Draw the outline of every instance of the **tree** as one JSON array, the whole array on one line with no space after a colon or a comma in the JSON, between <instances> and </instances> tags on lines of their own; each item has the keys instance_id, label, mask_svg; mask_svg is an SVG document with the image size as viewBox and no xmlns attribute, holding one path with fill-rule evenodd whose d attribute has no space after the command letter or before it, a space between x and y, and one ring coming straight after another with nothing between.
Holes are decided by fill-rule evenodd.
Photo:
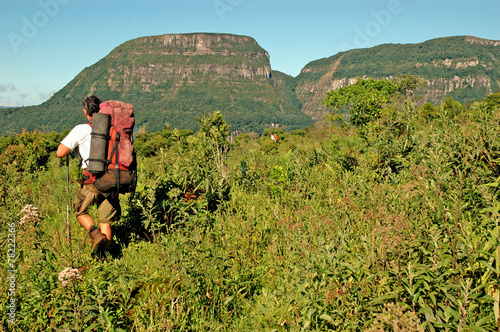
<instances>
[{"instance_id":1,"label":"tree","mask_svg":"<svg viewBox=\"0 0 500 332\"><path fill-rule=\"evenodd\" d=\"M443 102L440 106L440 113L444 116L451 119L456 116L464 112L465 108L464 107L460 102L453 100L451 96L448 96Z\"/></svg>"},{"instance_id":2,"label":"tree","mask_svg":"<svg viewBox=\"0 0 500 332\"><path fill-rule=\"evenodd\" d=\"M500 108L500 92L493 94L487 96L484 101L485 101L486 107L489 110L497 109Z\"/></svg>"},{"instance_id":3,"label":"tree","mask_svg":"<svg viewBox=\"0 0 500 332\"><path fill-rule=\"evenodd\" d=\"M401 94L406 97L412 97L415 90L421 86L424 86L425 82L425 81L412 75L406 74L398 76L394 79L394 83L398 85L398 89Z\"/></svg>"},{"instance_id":4,"label":"tree","mask_svg":"<svg viewBox=\"0 0 500 332\"><path fill-rule=\"evenodd\" d=\"M223 179L227 179L226 165L225 164L227 158L227 154L229 150L229 143L227 139L230 132L230 127L226 122L220 112L216 111L210 115L202 118L197 118L197 120L200 125L200 133L205 137L214 157L217 168Z\"/></svg>"},{"instance_id":5,"label":"tree","mask_svg":"<svg viewBox=\"0 0 500 332\"><path fill-rule=\"evenodd\" d=\"M335 110L346 108L349 110L351 123L357 127L361 127L380 117L383 107L393 99L391 98L399 92L399 86L391 81L387 80L361 79L354 84L344 87L337 90L328 92L323 102L323 104Z\"/></svg>"}]
</instances>

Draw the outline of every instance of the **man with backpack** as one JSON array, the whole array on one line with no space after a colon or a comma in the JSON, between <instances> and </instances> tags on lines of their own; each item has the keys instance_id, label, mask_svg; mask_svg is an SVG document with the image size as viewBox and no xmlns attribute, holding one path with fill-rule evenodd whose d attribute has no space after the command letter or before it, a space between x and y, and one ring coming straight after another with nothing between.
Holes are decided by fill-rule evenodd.
<instances>
[{"instance_id":1,"label":"man with backpack","mask_svg":"<svg viewBox=\"0 0 500 332\"><path fill-rule=\"evenodd\" d=\"M88 96L82 102L83 111L89 122L75 126L59 145L57 151L57 157L66 157L77 145L82 159L83 177L82 182L75 195L75 214L79 223L90 234L92 252L99 253L108 249L112 238L111 224L120 219L121 211L119 193L128 192L135 188L135 177L126 178L122 186L120 186L120 180L125 175L136 174L127 170L135 165L135 160L126 161L124 167L119 160L119 155L126 155L125 159L135 158L131 141L131 128L125 131L118 123L123 119L115 119L115 112L119 118L121 113L120 107L128 106L127 115L121 116L126 118L127 126L133 128L134 122L132 105L113 101L103 103L97 96ZM104 116L100 112L110 114L111 122L107 126L108 133L95 133L94 127L102 127L101 123L92 125L92 121L96 118L102 119L96 115ZM97 205L98 211L99 229L94 224L94 220L88 213L88 209L93 203ZM103 156L96 160L95 150L102 139L106 139L105 148L102 152ZM95 172L89 171L89 166L93 163L101 163L103 169ZM122 152L117 148L122 145L128 150ZM106 181L107 188L103 188L100 183ZM113 130L113 137L109 131L111 126ZM111 171L113 176L108 176ZM111 146L108 150L108 142Z\"/></svg>"}]
</instances>

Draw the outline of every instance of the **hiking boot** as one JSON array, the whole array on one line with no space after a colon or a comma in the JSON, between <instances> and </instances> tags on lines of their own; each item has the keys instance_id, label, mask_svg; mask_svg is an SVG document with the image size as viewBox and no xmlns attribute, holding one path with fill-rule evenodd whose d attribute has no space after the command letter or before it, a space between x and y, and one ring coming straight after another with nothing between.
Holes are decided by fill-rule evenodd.
<instances>
[{"instance_id":1,"label":"hiking boot","mask_svg":"<svg viewBox=\"0 0 500 332\"><path fill-rule=\"evenodd\" d=\"M110 247L111 243L111 241L107 239L107 236L106 239L104 243L101 248L106 251L108 251Z\"/></svg>"},{"instance_id":2,"label":"hiking boot","mask_svg":"<svg viewBox=\"0 0 500 332\"><path fill-rule=\"evenodd\" d=\"M109 246L109 242L106 236L99 230L94 230L90 235L90 236L92 243L92 247L91 245L92 252L94 252L99 251L103 249L107 249Z\"/></svg>"}]
</instances>

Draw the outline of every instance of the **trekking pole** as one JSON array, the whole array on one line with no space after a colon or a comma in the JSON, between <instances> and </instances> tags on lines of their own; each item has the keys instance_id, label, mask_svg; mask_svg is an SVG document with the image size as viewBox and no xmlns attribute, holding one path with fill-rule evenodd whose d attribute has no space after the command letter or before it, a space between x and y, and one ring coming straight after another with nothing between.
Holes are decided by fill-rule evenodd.
<instances>
[{"instance_id":1,"label":"trekking pole","mask_svg":"<svg viewBox=\"0 0 500 332\"><path fill-rule=\"evenodd\" d=\"M69 216L69 202L68 204L69 196L69 155L66 155L66 195L67 193L66 199L67 203L66 208L66 215L67 235L67 241L71 241L70 229Z\"/></svg>"}]
</instances>

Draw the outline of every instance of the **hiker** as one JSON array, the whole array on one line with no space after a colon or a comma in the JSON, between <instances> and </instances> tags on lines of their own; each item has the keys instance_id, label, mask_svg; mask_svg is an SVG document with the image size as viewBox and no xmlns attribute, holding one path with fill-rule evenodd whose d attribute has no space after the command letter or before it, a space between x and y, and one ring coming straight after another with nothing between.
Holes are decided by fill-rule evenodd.
<instances>
[{"instance_id":1,"label":"hiker","mask_svg":"<svg viewBox=\"0 0 500 332\"><path fill-rule=\"evenodd\" d=\"M75 206L75 213L77 220L86 231L88 231L92 244L92 252L99 252L108 249L112 238L111 224L120 219L121 211L119 197L118 193L104 195L90 181L86 181L84 175L84 180L76 192L74 204ZM100 109L101 101L97 96L90 96L85 98L82 102L83 111L88 121L87 123L76 125L62 141L58 147L57 152L57 157L64 157L70 153L74 148L78 146L80 155L82 159L82 166L85 175L90 154L90 145L92 128L90 124L94 114L98 113ZM99 229L94 224L94 220L88 213L88 208L93 204L97 204L98 209Z\"/></svg>"}]
</instances>

